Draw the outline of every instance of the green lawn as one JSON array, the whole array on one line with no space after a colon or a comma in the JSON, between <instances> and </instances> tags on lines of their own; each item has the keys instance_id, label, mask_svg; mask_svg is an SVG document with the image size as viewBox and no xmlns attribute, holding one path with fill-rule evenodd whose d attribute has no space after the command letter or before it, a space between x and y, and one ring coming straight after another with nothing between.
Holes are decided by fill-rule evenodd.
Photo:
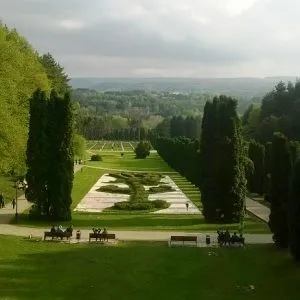
<instances>
[{"instance_id":1,"label":"green lawn","mask_svg":"<svg viewBox=\"0 0 300 300\"><path fill-rule=\"evenodd\" d=\"M92 166L101 168L118 169L122 169L132 171L146 171L167 172L174 171L169 167L167 163L162 160L157 153L151 153L150 156L145 159L135 159L135 153L125 153L123 159L121 156L121 152L101 152L100 155L103 156L103 161L99 162L93 162L87 161L86 164Z\"/></svg>"},{"instance_id":2,"label":"green lawn","mask_svg":"<svg viewBox=\"0 0 300 300\"><path fill-rule=\"evenodd\" d=\"M110 246L91 244L66 244L28 240L12 237L0 237L0 299L72 299L133 300L150 299L163 300L170 299L175 300L198 299L221 300L246 300L250 299L261 300L279 300L283 299L294 300L299 299L300 287L299 288L300 267L293 263L288 253L275 250L272 246L256 246L243 248L225 248L217 249L186 247L168 247L162 243L122 243Z\"/></svg>"}]
</instances>

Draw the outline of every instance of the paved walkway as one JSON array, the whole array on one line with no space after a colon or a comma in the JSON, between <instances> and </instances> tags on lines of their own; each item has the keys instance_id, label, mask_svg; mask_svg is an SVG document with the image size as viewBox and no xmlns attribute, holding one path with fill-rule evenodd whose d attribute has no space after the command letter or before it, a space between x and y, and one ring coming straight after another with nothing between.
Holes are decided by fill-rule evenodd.
<instances>
[{"instance_id":1,"label":"paved walkway","mask_svg":"<svg viewBox=\"0 0 300 300\"><path fill-rule=\"evenodd\" d=\"M111 232L116 234L116 239L122 241L159 241L168 242L171 235L186 235L197 236L199 245L197 246L201 246L205 245L205 238L208 233L211 238L212 244L217 244L217 234L209 232L187 232L165 231L116 231L112 230ZM44 231L49 231L50 228L46 228L26 227L19 226L6 224L0 224L0 230L1 234L8 235L28 237L31 236L37 238L43 238L44 234ZM247 244L268 244L273 243L271 234L245 234L245 239ZM89 233L92 231L89 229L81 229L81 242L88 242ZM75 232L73 232L73 241L75 238ZM77 231L77 228L73 229Z\"/></svg>"},{"instance_id":2,"label":"paved walkway","mask_svg":"<svg viewBox=\"0 0 300 300\"><path fill-rule=\"evenodd\" d=\"M261 204L249 198L246 198L246 208L249 213L256 216L258 218L265 222L267 222L269 221L270 209L264 205Z\"/></svg>"}]
</instances>

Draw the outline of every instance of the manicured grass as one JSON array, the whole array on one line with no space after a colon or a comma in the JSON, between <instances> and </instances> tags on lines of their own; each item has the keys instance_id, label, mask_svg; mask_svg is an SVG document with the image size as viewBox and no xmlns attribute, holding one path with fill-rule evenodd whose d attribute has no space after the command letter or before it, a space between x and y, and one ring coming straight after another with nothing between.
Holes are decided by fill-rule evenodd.
<instances>
[{"instance_id":1,"label":"manicured grass","mask_svg":"<svg viewBox=\"0 0 300 300\"><path fill-rule=\"evenodd\" d=\"M74 209L81 200L90 189L105 172L105 171L98 169L83 167L82 169L75 174L73 184L72 196L73 202L71 208Z\"/></svg>"},{"instance_id":2,"label":"manicured grass","mask_svg":"<svg viewBox=\"0 0 300 300\"><path fill-rule=\"evenodd\" d=\"M287 252L276 251L272 246L256 246L243 248L220 248L216 249L187 247L174 247L170 248L161 243L123 243L113 246L90 244L66 244L27 240L11 237L0 237L0 279L0 299L92 299L111 300L128 299L132 300L163 299L181 300L190 299L228 300L249 300L283 299L294 300L299 299L300 287L299 288L300 267L293 263Z\"/></svg>"},{"instance_id":3,"label":"manicured grass","mask_svg":"<svg viewBox=\"0 0 300 300\"><path fill-rule=\"evenodd\" d=\"M147 172L148 171L167 172L174 171L168 166L166 162L163 161L157 153L152 153L145 159L135 159L135 153L125 153L123 157L121 157L121 152L101 152L101 155L104 161L98 162L93 162L89 161L85 163L91 166L112 169L119 169L133 171L143 171Z\"/></svg>"}]
</instances>

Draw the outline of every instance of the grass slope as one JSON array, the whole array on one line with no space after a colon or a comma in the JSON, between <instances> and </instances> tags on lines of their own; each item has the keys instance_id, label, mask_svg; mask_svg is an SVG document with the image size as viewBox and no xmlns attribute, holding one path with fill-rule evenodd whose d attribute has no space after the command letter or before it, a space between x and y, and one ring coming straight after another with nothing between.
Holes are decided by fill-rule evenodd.
<instances>
[{"instance_id":1,"label":"grass slope","mask_svg":"<svg viewBox=\"0 0 300 300\"><path fill-rule=\"evenodd\" d=\"M248 248L215 249L187 247L178 247L170 248L160 243L153 244L145 243L126 243L113 246L78 244L66 244L47 242L38 242L17 238L0 236L0 279L0 299L94 299L109 300L119 299L142 300L153 299L160 300L208 299L212 300L285 299L294 300L299 299L300 288L298 283L300 276L300 268L292 262L287 252L277 251L269 246L252 247Z\"/></svg>"}]
</instances>

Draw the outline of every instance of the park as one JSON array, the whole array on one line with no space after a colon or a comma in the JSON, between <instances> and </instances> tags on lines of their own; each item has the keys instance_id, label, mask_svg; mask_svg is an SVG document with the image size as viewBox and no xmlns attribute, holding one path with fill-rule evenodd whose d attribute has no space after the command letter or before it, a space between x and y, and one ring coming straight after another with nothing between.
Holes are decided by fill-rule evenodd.
<instances>
[{"instance_id":1,"label":"park","mask_svg":"<svg viewBox=\"0 0 300 300\"><path fill-rule=\"evenodd\" d=\"M171 78L96 80L91 78L71 79L51 53L41 54L19 33L0 22L0 295L0 299L179 299L245 300L252 299L299 299L300 257L300 82L272 80L228 79L207 80ZM81 24L71 20L44 23L68 26L68 39L88 29ZM69 56L72 46L64 47L71 66L80 71L86 66L74 67L81 55ZM246 85L250 82L267 82L268 86ZM29 1L25 5L35 2L37 12L42 8L37 1ZM46 46L54 50L62 41ZM45 46L50 37L43 32ZM85 40L76 50L89 43ZM56 26L54 32L63 33ZM95 32L91 41L96 43ZM91 61L95 70L100 68Z\"/></svg>"},{"instance_id":2,"label":"park","mask_svg":"<svg viewBox=\"0 0 300 300\"><path fill-rule=\"evenodd\" d=\"M71 242L49 241L43 242L41 237L45 230L49 229L53 222L32 221L28 219L28 209L19 215L18 224L20 230L10 234L24 237L1 236L0 258L1 264L1 295L6 297L50 299L61 298L79 299L85 297L96 300L100 289L102 299L117 299L125 293L127 299L140 299L142 294L144 299L164 299L170 297L177 299L186 299L192 297L218 299L248 299L253 296L257 299L278 299L285 297L296 300L298 291L296 281L300 270L288 263L288 254L277 251L268 243L251 245L251 234L261 234L270 236L267 224L256 218L249 215L245 216L244 229L246 240L246 247L205 247L205 237L207 233L211 234L212 242L216 243L216 230L226 228L232 232L238 230L240 224L206 224L201 213L189 214L183 210L181 214L155 214L148 211L119 211L83 212L75 209L94 186L105 174L124 171L133 173L137 172L167 175L195 206L201 208L198 189L168 166L154 150L145 160L134 159L134 153L129 151L121 156L122 151L91 149L96 142L88 142L87 155L101 153L102 162L84 161L75 174L72 196L72 224L75 230L80 229L82 234L80 243L75 242L75 235L71 238ZM109 232L116 234L117 242L88 243L87 239L92 227L107 228ZM199 239L199 248L188 243L184 246L167 246L171 234L197 235ZM283 279L275 275L281 272L285 265L289 269ZM70 222L60 222L65 228ZM53 284L53 278L61 284ZM250 241L247 245L247 237ZM280 289L274 288L280 285Z\"/></svg>"}]
</instances>

